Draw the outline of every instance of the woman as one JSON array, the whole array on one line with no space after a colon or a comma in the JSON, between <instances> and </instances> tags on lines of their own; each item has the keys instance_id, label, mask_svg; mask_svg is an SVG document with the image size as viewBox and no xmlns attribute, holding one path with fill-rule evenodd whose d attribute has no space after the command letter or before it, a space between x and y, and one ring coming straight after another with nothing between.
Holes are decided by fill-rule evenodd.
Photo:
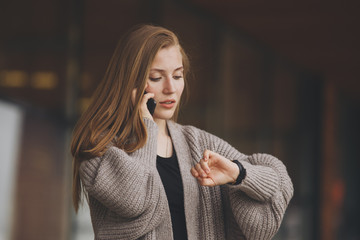
<instances>
[{"instance_id":1,"label":"woman","mask_svg":"<svg viewBox=\"0 0 360 240\"><path fill-rule=\"evenodd\" d=\"M215 136L191 126L183 126L175 123L183 91L186 86L186 77L189 70L189 65L187 57L174 33L162 27L143 25L129 32L118 44L104 78L93 97L93 101L76 126L72 142L72 153L74 157L73 186L73 199L76 212L84 190L89 203L95 239L271 239L279 228L286 208L293 194L293 187L284 165L274 157L264 154L244 155L224 141ZM152 116L148 110L147 102L151 97L158 103Z\"/></svg>"}]
</instances>

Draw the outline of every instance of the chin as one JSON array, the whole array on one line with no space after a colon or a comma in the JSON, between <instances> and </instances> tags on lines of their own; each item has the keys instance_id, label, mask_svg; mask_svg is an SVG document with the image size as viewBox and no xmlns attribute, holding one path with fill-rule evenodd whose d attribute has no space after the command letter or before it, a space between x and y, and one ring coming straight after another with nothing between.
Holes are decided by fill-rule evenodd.
<instances>
[{"instance_id":1,"label":"chin","mask_svg":"<svg viewBox=\"0 0 360 240\"><path fill-rule=\"evenodd\" d=\"M158 114L155 113L153 117L154 118L166 120L170 120L173 116L174 112L173 112L170 114L171 113L165 114L166 113Z\"/></svg>"}]
</instances>

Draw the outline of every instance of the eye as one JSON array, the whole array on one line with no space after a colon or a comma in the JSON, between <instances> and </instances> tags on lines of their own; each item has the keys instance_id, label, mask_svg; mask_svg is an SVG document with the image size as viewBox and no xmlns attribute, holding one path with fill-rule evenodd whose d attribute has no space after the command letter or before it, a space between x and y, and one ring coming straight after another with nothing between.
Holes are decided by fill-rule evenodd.
<instances>
[{"instance_id":1,"label":"eye","mask_svg":"<svg viewBox=\"0 0 360 240\"><path fill-rule=\"evenodd\" d=\"M161 80L161 77L155 77L157 78L149 77L150 80L156 82Z\"/></svg>"},{"instance_id":2,"label":"eye","mask_svg":"<svg viewBox=\"0 0 360 240\"><path fill-rule=\"evenodd\" d=\"M181 75L177 75L179 76L174 76L172 77L176 80L178 80L184 77Z\"/></svg>"}]
</instances>

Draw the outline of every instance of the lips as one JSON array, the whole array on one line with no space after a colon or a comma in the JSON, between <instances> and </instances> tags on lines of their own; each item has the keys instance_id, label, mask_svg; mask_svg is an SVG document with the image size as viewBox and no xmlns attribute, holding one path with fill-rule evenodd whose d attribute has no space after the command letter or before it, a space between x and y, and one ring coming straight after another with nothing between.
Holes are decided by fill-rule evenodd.
<instances>
[{"instance_id":1,"label":"lips","mask_svg":"<svg viewBox=\"0 0 360 240\"><path fill-rule=\"evenodd\" d=\"M175 105L176 101L173 99L167 99L167 100L159 102L159 103L162 107L170 109L171 108Z\"/></svg>"}]
</instances>

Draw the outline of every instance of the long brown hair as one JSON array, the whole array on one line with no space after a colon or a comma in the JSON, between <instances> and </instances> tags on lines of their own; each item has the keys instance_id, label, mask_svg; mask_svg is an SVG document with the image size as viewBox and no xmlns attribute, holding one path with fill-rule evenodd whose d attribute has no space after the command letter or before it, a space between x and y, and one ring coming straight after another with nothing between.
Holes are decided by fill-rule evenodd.
<instances>
[{"instance_id":1,"label":"long brown hair","mask_svg":"<svg viewBox=\"0 0 360 240\"><path fill-rule=\"evenodd\" d=\"M150 67L158 51L163 48L171 46L178 45L182 54L185 80L189 69L189 62L187 56L180 45L177 36L171 31L162 27L150 25L138 25L122 37L114 52L104 77L93 95L91 104L78 121L75 127L71 144L71 150L73 157L73 205L77 213L84 189L83 190L79 174L79 168L82 161L103 155L110 143L122 149L127 152L132 152L142 147L146 143L147 135L146 128L140 114L140 100L143 94L148 76ZM131 94L134 87L138 90L136 96L135 105L131 101ZM180 109L176 109L173 119L176 120L179 110Z\"/></svg>"}]
</instances>

